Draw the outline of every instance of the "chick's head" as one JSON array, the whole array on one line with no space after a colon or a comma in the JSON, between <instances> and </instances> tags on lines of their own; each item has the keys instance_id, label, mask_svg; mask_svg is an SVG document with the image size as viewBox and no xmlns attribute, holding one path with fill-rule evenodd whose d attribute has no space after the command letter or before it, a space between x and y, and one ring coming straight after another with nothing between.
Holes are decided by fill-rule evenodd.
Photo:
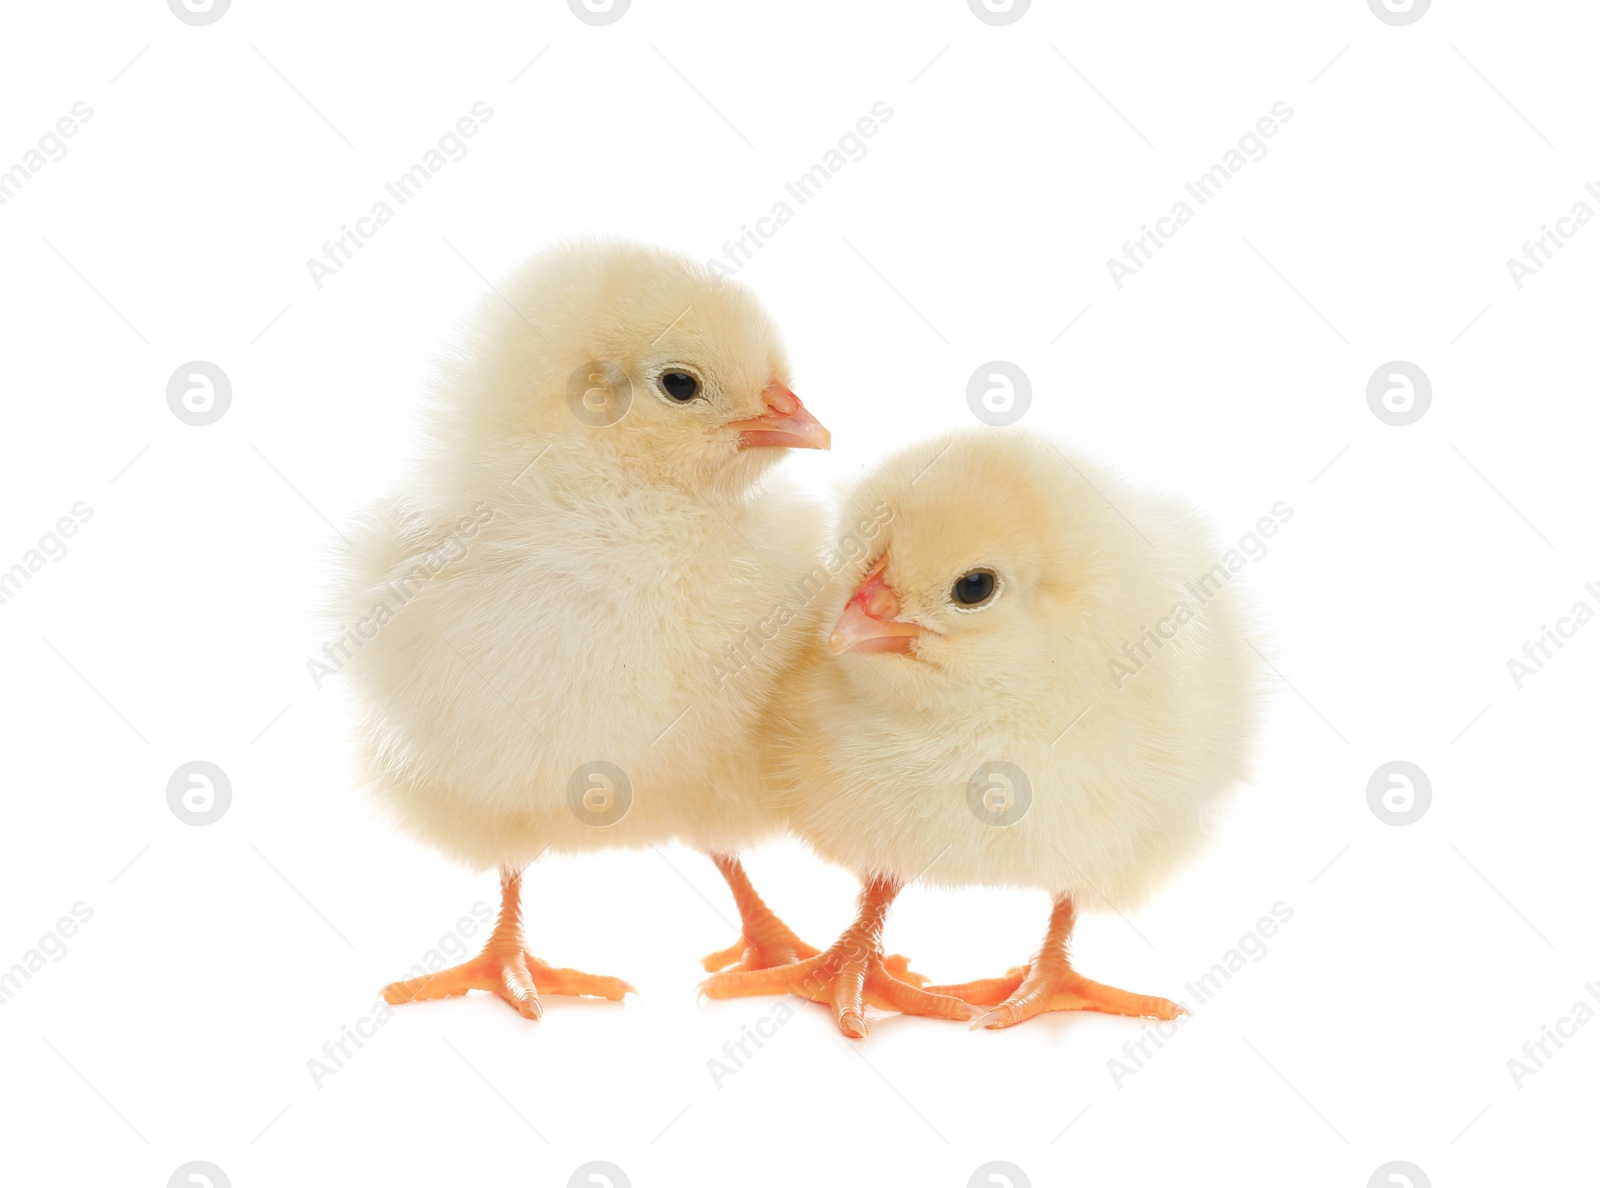
<instances>
[{"instance_id":1,"label":"chick's head","mask_svg":"<svg viewBox=\"0 0 1600 1188\"><path fill-rule=\"evenodd\" d=\"M866 559L827 641L830 652L865 654L869 663L845 665L858 694L876 698L909 698L929 713L979 703L989 708L1029 704L1044 695L1079 696L1102 677L1130 618L1146 612L1160 595L1138 579L1137 538L1084 475L1048 442L1014 431L961 433L916 445L890 459L849 497L844 517L887 521L880 549Z\"/></svg>"},{"instance_id":2,"label":"chick's head","mask_svg":"<svg viewBox=\"0 0 1600 1188\"><path fill-rule=\"evenodd\" d=\"M487 306L478 339L462 359L464 387L477 395L479 415L466 429L476 441L513 442L536 451L545 444L582 446L616 458L647 480L735 492L751 484L786 448L829 448L829 435L792 392L788 360L776 328L751 293L683 256L635 245L604 243L567 245L535 260Z\"/></svg>"}]
</instances>

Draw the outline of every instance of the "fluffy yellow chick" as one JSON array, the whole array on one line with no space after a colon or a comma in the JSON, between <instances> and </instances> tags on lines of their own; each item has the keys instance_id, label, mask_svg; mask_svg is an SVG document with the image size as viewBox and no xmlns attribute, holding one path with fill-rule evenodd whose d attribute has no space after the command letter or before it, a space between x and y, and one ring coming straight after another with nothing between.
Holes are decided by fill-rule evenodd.
<instances>
[{"instance_id":1,"label":"fluffy yellow chick","mask_svg":"<svg viewBox=\"0 0 1600 1188\"><path fill-rule=\"evenodd\" d=\"M859 485L843 505L844 522L875 516L887 522L880 549L862 560L834 603L838 623L818 635L771 704L768 734L794 829L823 856L862 875L860 918L829 952L790 966L718 975L705 985L712 997L793 991L830 1004L845 1035L865 1035L864 1001L913 1013L963 1018L955 999L974 1004L975 1026L1008 1027L1047 1010L1087 1010L1173 1018L1176 1004L1091 982L1072 969L1067 948L1077 910L1136 906L1198 849L1219 801L1246 773L1261 676L1222 554L1194 514L1173 501L1145 495L1037 437L1013 430L961 432L902 451ZM879 934L891 899L918 877L936 884L1041 887L1055 899L1048 932L1034 959L1003 977L956 986L899 985L883 961Z\"/></svg>"},{"instance_id":2,"label":"fluffy yellow chick","mask_svg":"<svg viewBox=\"0 0 1600 1188\"><path fill-rule=\"evenodd\" d=\"M800 641L798 632L775 631L789 582L818 549L821 515L767 471L790 448L828 448L829 436L790 389L790 368L776 329L751 294L686 259L660 251L610 244L567 246L536 259L486 302L464 345L441 369L422 456L397 495L378 506L352 534L355 558L339 597L366 768L379 799L403 827L465 863L502 870L502 914L482 954L459 967L384 988L390 1003L490 990L531 1019L541 1015L540 994L585 994L620 1000L628 983L550 966L526 951L521 921L520 872L541 853L683 841L712 853L735 891L750 942L718 956L750 968L809 954L761 905L732 854L781 824L755 790L760 774L752 739L764 695Z\"/></svg>"}]
</instances>

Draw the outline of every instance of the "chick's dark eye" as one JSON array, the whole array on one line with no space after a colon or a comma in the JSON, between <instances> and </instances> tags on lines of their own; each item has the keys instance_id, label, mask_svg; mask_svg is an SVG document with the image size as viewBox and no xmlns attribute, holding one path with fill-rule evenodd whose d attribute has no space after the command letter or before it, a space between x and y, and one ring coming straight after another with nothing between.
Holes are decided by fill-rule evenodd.
<instances>
[{"instance_id":1,"label":"chick's dark eye","mask_svg":"<svg viewBox=\"0 0 1600 1188\"><path fill-rule=\"evenodd\" d=\"M693 375L680 371L669 371L662 375L659 382L663 391L674 401L686 402L692 399L699 393L700 387L699 382Z\"/></svg>"},{"instance_id":2,"label":"chick's dark eye","mask_svg":"<svg viewBox=\"0 0 1600 1188\"><path fill-rule=\"evenodd\" d=\"M996 579L994 574L986 570L976 570L965 575L955 581L951 593L952 601L961 606L973 607L985 603L992 597L996 588Z\"/></svg>"}]
</instances>

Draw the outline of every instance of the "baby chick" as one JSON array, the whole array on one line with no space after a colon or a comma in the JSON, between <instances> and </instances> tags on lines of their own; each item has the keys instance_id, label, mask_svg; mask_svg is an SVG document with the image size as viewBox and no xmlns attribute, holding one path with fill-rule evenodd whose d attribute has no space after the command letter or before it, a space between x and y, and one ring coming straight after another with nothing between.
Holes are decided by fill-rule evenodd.
<instances>
[{"instance_id":1,"label":"baby chick","mask_svg":"<svg viewBox=\"0 0 1600 1188\"><path fill-rule=\"evenodd\" d=\"M572 245L534 260L486 303L462 349L442 367L422 456L398 494L374 510L352 535L355 558L340 595L365 766L381 802L401 825L463 863L502 870L502 914L482 954L461 966L384 988L391 1004L489 990L535 1019L543 993L624 997L628 983L550 966L526 951L521 920L520 871L541 853L683 841L714 854L739 903L747 940L719 957L748 969L811 954L764 908L732 855L781 823L758 795L754 735L764 694L800 642L798 632L767 631L785 597L784 584L819 548L820 515L767 472L789 448L829 448L829 435L790 389L790 368L777 332L750 292L668 252L622 245Z\"/></svg>"},{"instance_id":2,"label":"baby chick","mask_svg":"<svg viewBox=\"0 0 1600 1188\"><path fill-rule=\"evenodd\" d=\"M704 987L712 997L793 991L830 1004L845 1035L864 1036L863 1000L953 1018L952 997L986 1008L973 1026L1008 1027L1048 1010L1089 1010L1172 1019L1180 1008L1166 999L1133 994L1082 978L1068 959L1069 937L1078 910L1136 906L1200 847L1219 801L1246 773L1260 678L1228 570L1196 516L1175 502L1144 495L1038 438L1014 430L958 433L904 450L866 479L844 504L843 519L887 518L881 551L863 559L830 635L816 639L771 705L767 734L793 826L822 856L862 875L861 917L829 953L787 967L714 976ZM920 878L936 884L1038 887L1055 903L1043 945L1029 962L1000 978L954 986L898 987L882 964L879 934L888 904L906 883Z\"/></svg>"}]
</instances>

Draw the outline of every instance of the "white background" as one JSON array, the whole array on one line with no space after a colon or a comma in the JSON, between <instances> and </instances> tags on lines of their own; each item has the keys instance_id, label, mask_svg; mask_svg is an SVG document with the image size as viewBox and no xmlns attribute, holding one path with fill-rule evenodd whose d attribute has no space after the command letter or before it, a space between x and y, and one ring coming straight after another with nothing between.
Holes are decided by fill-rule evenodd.
<instances>
[{"instance_id":1,"label":"white background","mask_svg":"<svg viewBox=\"0 0 1600 1188\"><path fill-rule=\"evenodd\" d=\"M1600 1023L1584 1027L1518 1088L1506 1064L1600 982L1593 904L1595 670L1600 626L1587 626L1519 690L1505 664L1600 579L1593 531L1595 223L1518 290L1504 263L1600 181L1593 136L1595 16L1586 4L1440 3L1409 28L1381 23L1364 3L1035 4L1015 25L991 28L960 3L756 5L638 0L616 25L590 28L556 1L409 6L242 1L202 29L144 2L12 6L0 47L0 169L10 168L79 100L94 116L0 211L5 403L0 570L20 560L78 500L93 517L0 611L9 794L0 845L0 969L10 968L79 901L94 915L0 1010L5 1181L161 1186L186 1161L214 1162L235 1186L477 1182L563 1186L580 1163L609 1160L634 1184L964 1184L984 1161L1010 1161L1034 1184L1362 1185L1388 1160L1414 1162L1435 1186L1592 1181ZM712 259L880 100L894 117L743 271L786 332L801 395L833 431L837 449L785 463L817 484L857 474L886 448L971 421L965 384L985 360L1012 360L1032 378L1030 425L1200 504L1231 541L1281 499L1295 516L1242 578L1265 609L1272 700L1259 767L1211 854L1138 915L1086 919L1075 952L1090 977L1177 998L1280 900L1294 918L1145 1068L1118 1083L1108 1068L1141 1022L1059 1014L995 1035L925 1020L885 1019L857 1046L808 1005L720 1088L706 1065L777 1002L696 1003L697 957L734 938L732 902L707 861L681 847L539 863L527 880L533 948L547 959L632 980L643 996L622 1006L552 999L536 1025L484 995L400 1010L320 1088L306 1064L496 886L388 829L353 789L341 688L312 686L310 609L336 528L399 474L426 370L490 281L551 240L581 232L630 235ZM895 910L888 943L939 980L995 974L1027 956L1047 921L1042 896L911 888ZM305 265L481 99L493 121L337 275L316 288ZM747 855L760 890L812 943L827 944L851 915L853 880L786 842ZM1294 111L1267 148L1120 290L1105 265L1280 100ZM227 415L196 429L167 410L167 377L193 358L217 363L234 385ZM228 814L198 829L167 809L167 777L193 758L219 763L233 784ZM1396 429L1367 408L1367 377L1395 358L1425 370L1434 400L1420 422ZM1416 825L1386 825L1367 807L1368 776L1394 758L1426 770L1434 800Z\"/></svg>"}]
</instances>

